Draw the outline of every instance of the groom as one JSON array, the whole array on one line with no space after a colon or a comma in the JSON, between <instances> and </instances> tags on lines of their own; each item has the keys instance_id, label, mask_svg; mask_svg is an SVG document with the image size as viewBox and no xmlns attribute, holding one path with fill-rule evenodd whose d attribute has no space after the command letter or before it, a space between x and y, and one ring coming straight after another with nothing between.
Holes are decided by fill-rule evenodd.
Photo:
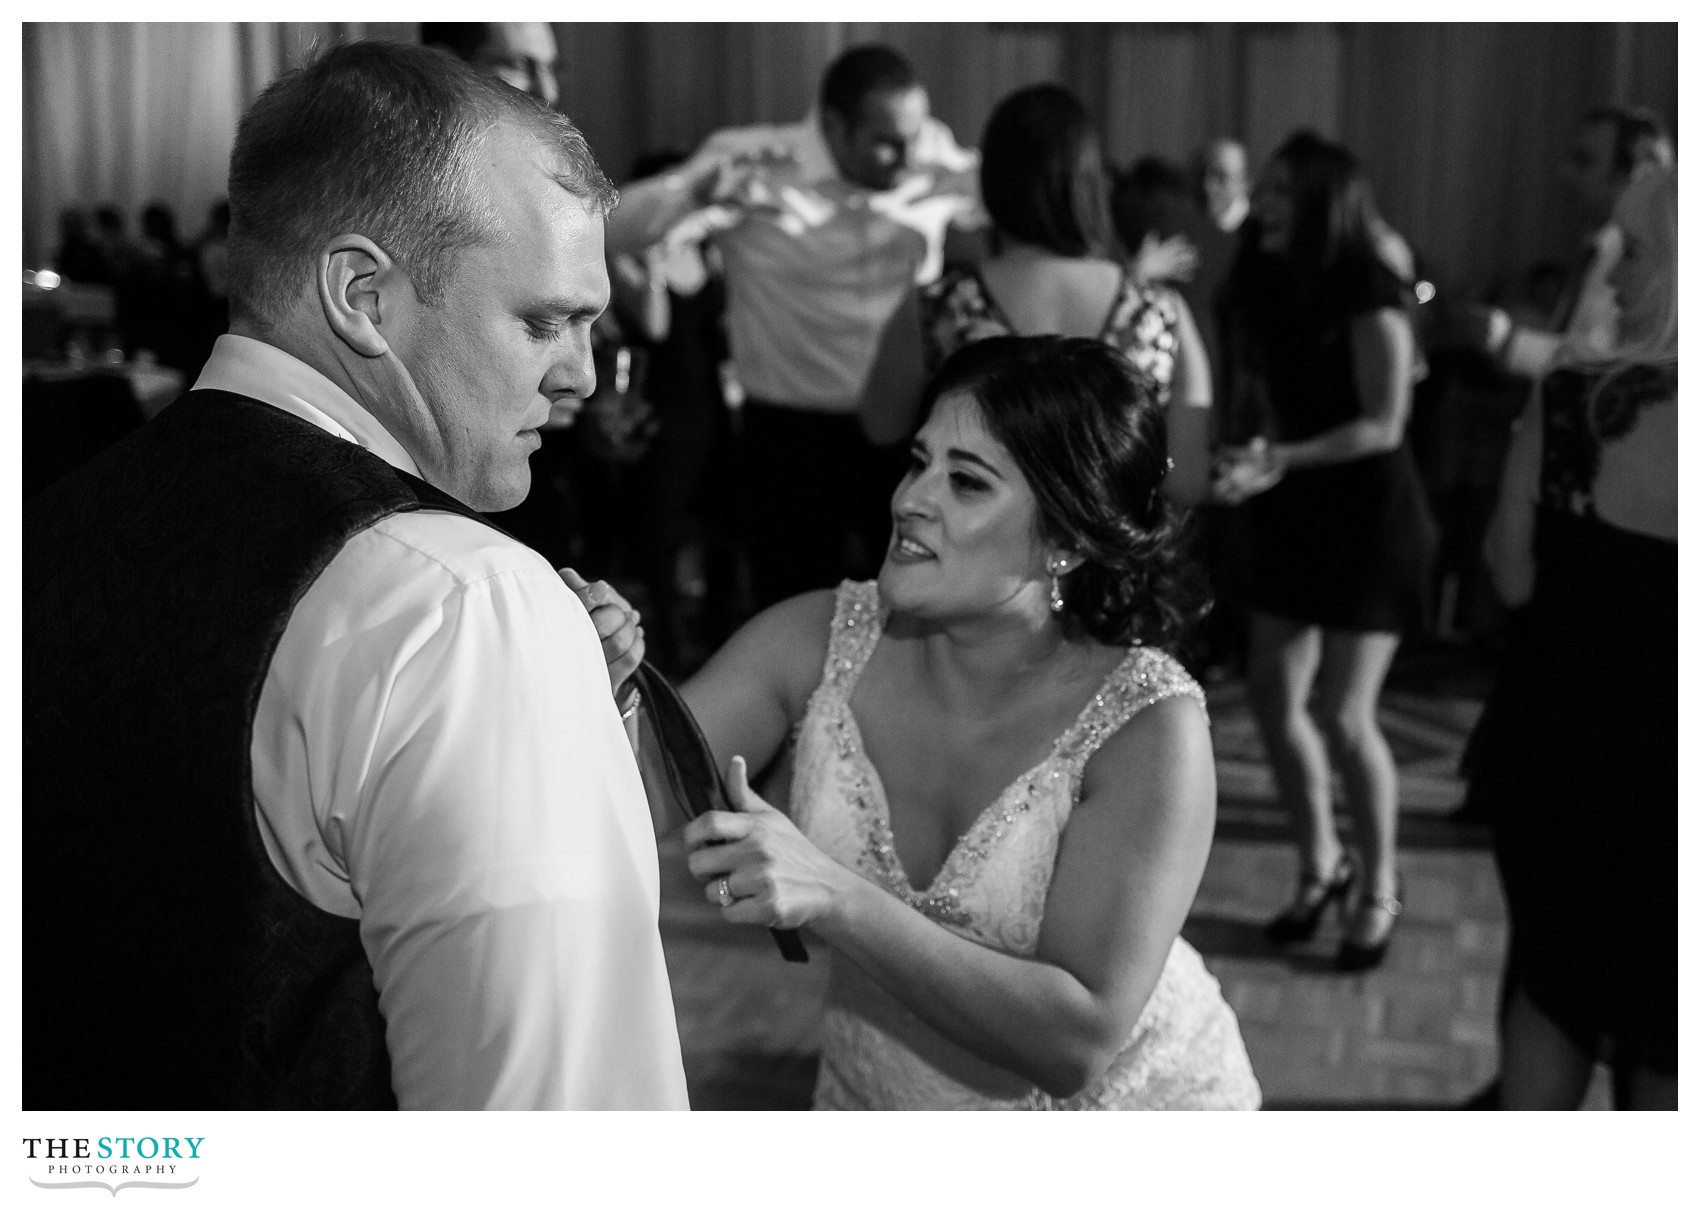
<instances>
[{"instance_id":1,"label":"groom","mask_svg":"<svg viewBox=\"0 0 1700 1213\"><path fill-rule=\"evenodd\" d=\"M434 50L369 42L340 48L272 85L243 118L230 164L232 324L192 390L152 423L37 499L25 517L23 1102L28 1108L341 1107L684 1108L686 1087L659 936L657 855L641 782L610 689L637 661L630 625L605 637L547 562L480 519L521 501L550 401L591 392L590 324L608 302L602 227L616 196L575 127L540 103Z\"/></svg>"}]
</instances>

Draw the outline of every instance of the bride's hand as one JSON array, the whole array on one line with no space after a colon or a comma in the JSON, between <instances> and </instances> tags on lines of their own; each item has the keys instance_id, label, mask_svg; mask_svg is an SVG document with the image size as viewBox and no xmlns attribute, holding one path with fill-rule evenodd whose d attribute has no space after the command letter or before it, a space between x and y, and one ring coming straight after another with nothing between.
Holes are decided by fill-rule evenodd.
<instances>
[{"instance_id":1,"label":"bride's hand","mask_svg":"<svg viewBox=\"0 0 1700 1213\"><path fill-rule=\"evenodd\" d=\"M710 812L688 825L683 837L690 850L688 865L693 877L704 883L706 899L722 907L722 916L731 923L787 928L803 927L829 913L847 882L858 878L809 842L788 818L749 789L745 760L741 756L732 758L727 789L740 812ZM722 879L731 902L722 896Z\"/></svg>"},{"instance_id":2,"label":"bride's hand","mask_svg":"<svg viewBox=\"0 0 1700 1213\"><path fill-rule=\"evenodd\" d=\"M646 652L641 616L621 594L605 581L588 582L572 568L556 570L564 582L579 598L590 616L602 647L611 685L617 701L621 698L621 686L640 664Z\"/></svg>"}]
</instances>

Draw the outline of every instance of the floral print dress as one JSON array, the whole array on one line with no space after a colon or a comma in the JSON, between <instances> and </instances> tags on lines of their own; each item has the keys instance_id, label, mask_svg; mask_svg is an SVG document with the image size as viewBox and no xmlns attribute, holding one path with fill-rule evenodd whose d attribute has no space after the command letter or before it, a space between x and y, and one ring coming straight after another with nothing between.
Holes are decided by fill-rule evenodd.
<instances>
[{"instance_id":1,"label":"floral print dress","mask_svg":"<svg viewBox=\"0 0 1700 1213\"><path fill-rule=\"evenodd\" d=\"M1097 338L1122 352L1139 372L1154 385L1161 400L1167 401L1174 375L1178 346L1179 314L1175 296L1171 292L1141 286L1124 270L1122 280ZM1015 328L996 302L976 269L953 269L921 291L921 310L927 374L931 376L948 356L965 344L989 337L1015 334Z\"/></svg>"}]
</instances>

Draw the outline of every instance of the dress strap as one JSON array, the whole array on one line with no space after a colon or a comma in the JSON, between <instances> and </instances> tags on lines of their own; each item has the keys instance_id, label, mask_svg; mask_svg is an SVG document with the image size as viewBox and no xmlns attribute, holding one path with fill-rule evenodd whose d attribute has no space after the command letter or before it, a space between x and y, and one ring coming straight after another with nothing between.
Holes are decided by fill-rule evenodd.
<instances>
[{"instance_id":1,"label":"dress strap","mask_svg":"<svg viewBox=\"0 0 1700 1213\"><path fill-rule=\"evenodd\" d=\"M1178 695L1189 696L1207 711L1205 693L1177 660L1157 648L1133 647L1069 729L1059 738L1054 751L1064 762L1077 788L1083 768L1104 741L1150 704Z\"/></svg>"},{"instance_id":2,"label":"dress strap","mask_svg":"<svg viewBox=\"0 0 1700 1213\"><path fill-rule=\"evenodd\" d=\"M838 585L826 661L823 671L822 686L848 697L878 641L883 629L883 617L880 606L877 581L858 582L847 580Z\"/></svg>"}]
</instances>

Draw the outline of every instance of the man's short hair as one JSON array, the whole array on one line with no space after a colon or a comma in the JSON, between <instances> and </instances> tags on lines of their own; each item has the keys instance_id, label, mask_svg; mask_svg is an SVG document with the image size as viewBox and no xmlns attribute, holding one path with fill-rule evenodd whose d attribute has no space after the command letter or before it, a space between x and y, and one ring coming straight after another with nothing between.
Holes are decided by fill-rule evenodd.
<instances>
[{"instance_id":1,"label":"man's short hair","mask_svg":"<svg viewBox=\"0 0 1700 1213\"><path fill-rule=\"evenodd\" d=\"M518 126L554 154L556 183L604 215L618 196L572 122L535 99L435 49L395 42L358 42L329 50L307 66L277 79L254 103L240 121L229 168L231 312L264 326L277 321L308 284L323 242L340 233L360 233L375 242L406 270L423 303L434 306L443 299L458 252L496 239L500 229L483 185L478 152L486 136L503 124Z\"/></svg>"},{"instance_id":2,"label":"man's short hair","mask_svg":"<svg viewBox=\"0 0 1700 1213\"><path fill-rule=\"evenodd\" d=\"M1641 166L1649 164L1667 168L1672 166L1674 157L1669 134L1658 114L1648 108L1636 106L1602 105L1590 109L1583 118L1583 125L1607 125L1613 129L1613 169L1621 175L1629 175Z\"/></svg>"},{"instance_id":3,"label":"man's short hair","mask_svg":"<svg viewBox=\"0 0 1700 1213\"><path fill-rule=\"evenodd\" d=\"M919 80L908 60L899 52L885 45L869 44L848 49L832 62L823 77L819 100L822 109L837 112L852 127L859 120L863 99L881 92L902 92L919 85Z\"/></svg>"}]
</instances>

